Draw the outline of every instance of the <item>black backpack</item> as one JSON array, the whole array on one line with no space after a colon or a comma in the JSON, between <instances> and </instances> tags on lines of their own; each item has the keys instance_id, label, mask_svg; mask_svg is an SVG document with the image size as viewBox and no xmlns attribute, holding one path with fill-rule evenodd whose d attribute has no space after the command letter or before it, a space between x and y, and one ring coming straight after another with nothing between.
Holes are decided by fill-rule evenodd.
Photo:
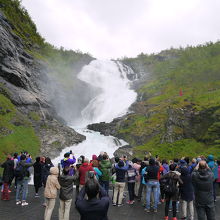
<instances>
[{"instance_id":1,"label":"black backpack","mask_svg":"<svg viewBox=\"0 0 220 220\"><path fill-rule=\"evenodd\" d=\"M175 183L176 182L174 182L172 177L167 177L163 183L164 183L163 186L164 193L169 196L171 196L175 195L177 191L177 187Z\"/></svg>"},{"instance_id":2,"label":"black backpack","mask_svg":"<svg viewBox=\"0 0 220 220\"><path fill-rule=\"evenodd\" d=\"M25 175L25 167L21 165L23 164L19 163L18 163L14 171L14 174L18 181L19 180L23 180L23 179Z\"/></svg>"}]
</instances>

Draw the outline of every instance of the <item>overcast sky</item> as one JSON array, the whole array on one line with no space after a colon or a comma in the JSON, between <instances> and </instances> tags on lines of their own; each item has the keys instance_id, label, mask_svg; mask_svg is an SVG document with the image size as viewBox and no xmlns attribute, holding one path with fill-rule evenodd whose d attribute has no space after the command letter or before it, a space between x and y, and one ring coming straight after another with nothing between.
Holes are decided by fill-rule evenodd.
<instances>
[{"instance_id":1,"label":"overcast sky","mask_svg":"<svg viewBox=\"0 0 220 220\"><path fill-rule=\"evenodd\" d=\"M39 32L48 42L58 47L62 46L68 49L79 50L83 52L88 52L97 58L120 58L124 56L134 57L142 52L147 53L158 52L166 48L199 44L220 39L220 0L23 0L23 4L36 24Z\"/></svg>"}]
</instances>

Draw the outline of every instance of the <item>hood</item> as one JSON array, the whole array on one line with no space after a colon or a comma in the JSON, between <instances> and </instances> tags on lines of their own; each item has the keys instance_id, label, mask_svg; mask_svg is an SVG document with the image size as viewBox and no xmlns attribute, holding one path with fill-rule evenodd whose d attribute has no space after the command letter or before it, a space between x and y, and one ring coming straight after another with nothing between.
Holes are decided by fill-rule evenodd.
<instances>
[{"instance_id":1,"label":"hood","mask_svg":"<svg viewBox=\"0 0 220 220\"><path fill-rule=\"evenodd\" d=\"M187 176L189 173L188 169L186 167L182 167L184 168L181 168L181 175L183 176Z\"/></svg>"},{"instance_id":2,"label":"hood","mask_svg":"<svg viewBox=\"0 0 220 220\"><path fill-rule=\"evenodd\" d=\"M50 169L50 173L53 175L58 175L59 173L59 169L56 167L51 167Z\"/></svg>"},{"instance_id":3,"label":"hood","mask_svg":"<svg viewBox=\"0 0 220 220\"><path fill-rule=\"evenodd\" d=\"M84 163L80 166L84 167L88 167L89 165L89 163Z\"/></svg>"},{"instance_id":4,"label":"hood","mask_svg":"<svg viewBox=\"0 0 220 220\"><path fill-rule=\"evenodd\" d=\"M210 179L210 172L212 172L206 169L198 169L198 178L201 180L205 181L209 179Z\"/></svg>"},{"instance_id":5,"label":"hood","mask_svg":"<svg viewBox=\"0 0 220 220\"><path fill-rule=\"evenodd\" d=\"M95 155L92 155L92 160L97 160L99 158Z\"/></svg>"},{"instance_id":6,"label":"hood","mask_svg":"<svg viewBox=\"0 0 220 220\"><path fill-rule=\"evenodd\" d=\"M213 155L209 155L208 157L208 161L214 161L214 156Z\"/></svg>"}]
</instances>

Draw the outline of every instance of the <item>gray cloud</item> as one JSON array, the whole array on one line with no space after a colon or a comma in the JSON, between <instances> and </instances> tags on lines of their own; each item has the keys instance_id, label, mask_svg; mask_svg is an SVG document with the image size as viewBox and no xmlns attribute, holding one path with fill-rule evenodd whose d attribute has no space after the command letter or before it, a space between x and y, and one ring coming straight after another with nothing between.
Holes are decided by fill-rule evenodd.
<instances>
[{"instance_id":1,"label":"gray cloud","mask_svg":"<svg viewBox=\"0 0 220 220\"><path fill-rule=\"evenodd\" d=\"M158 52L161 50L169 48L190 45L195 45L220 39L220 19L219 15L220 7L220 0L214 0L209 1L205 0L120 0L23 0L23 4L29 12L38 27L39 31L47 41L57 46L63 46L69 49L79 49L84 52L88 52L99 58L116 58L124 56L135 56L142 52L147 53Z\"/></svg>"}]
</instances>

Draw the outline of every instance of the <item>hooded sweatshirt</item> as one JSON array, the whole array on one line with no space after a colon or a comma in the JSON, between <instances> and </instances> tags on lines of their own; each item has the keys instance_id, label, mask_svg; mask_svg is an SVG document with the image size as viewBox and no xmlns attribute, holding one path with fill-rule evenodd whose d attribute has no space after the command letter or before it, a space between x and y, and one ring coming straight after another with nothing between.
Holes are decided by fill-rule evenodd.
<instances>
[{"instance_id":1,"label":"hooded sweatshirt","mask_svg":"<svg viewBox=\"0 0 220 220\"><path fill-rule=\"evenodd\" d=\"M111 169L112 165L111 167L111 162L108 160L101 160L99 164L101 172L102 172L101 180L104 181L108 181L110 180L111 172L110 174Z\"/></svg>"},{"instance_id":2,"label":"hooded sweatshirt","mask_svg":"<svg viewBox=\"0 0 220 220\"><path fill-rule=\"evenodd\" d=\"M207 160L209 168L211 169L214 175L214 178L217 179L218 179L218 166L215 162L214 160L214 156L213 155L209 155L208 158L208 162Z\"/></svg>"},{"instance_id":3,"label":"hooded sweatshirt","mask_svg":"<svg viewBox=\"0 0 220 220\"><path fill-rule=\"evenodd\" d=\"M214 176L211 170L209 169L197 169L199 170L194 170L192 173L192 182L194 189L195 196L195 200L196 204L202 205L206 205L210 204L214 202L213 191L213 186Z\"/></svg>"},{"instance_id":4,"label":"hooded sweatshirt","mask_svg":"<svg viewBox=\"0 0 220 220\"><path fill-rule=\"evenodd\" d=\"M80 185L85 185L86 172L87 173L89 171L94 171L93 167L88 163L84 163L80 166L79 171Z\"/></svg>"},{"instance_id":5,"label":"hooded sweatshirt","mask_svg":"<svg viewBox=\"0 0 220 220\"><path fill-rule=\"evenodd\" d=\"M60 185L58 181L58 177L59 169L56 167L51 167L50 169L50 173L52 173L48 176L45 189L44 194L45 197L49 199L55 199L57 196L57 190L60 189Z\"/></svg>"}]
</instances>

